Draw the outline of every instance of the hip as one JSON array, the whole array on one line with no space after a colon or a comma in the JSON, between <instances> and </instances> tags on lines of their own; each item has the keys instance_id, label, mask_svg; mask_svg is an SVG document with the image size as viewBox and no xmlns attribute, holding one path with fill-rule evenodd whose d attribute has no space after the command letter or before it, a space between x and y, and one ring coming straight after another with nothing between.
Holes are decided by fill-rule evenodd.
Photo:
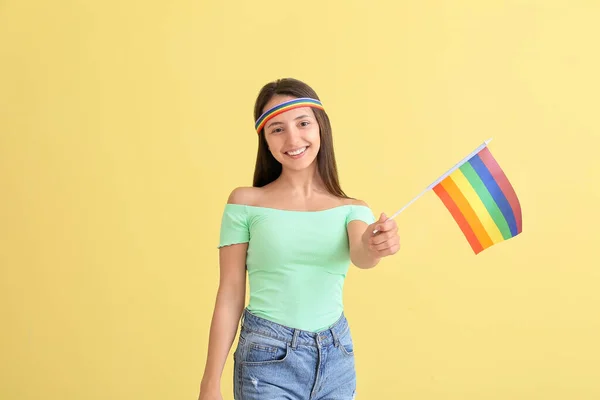
<instances>
[{"instance_id":1,"label":"hip","mask_svg":"<svg viewBox=\"0 0 600 400\"><path fill-rule=\"evenodd\" d=\"M322 396L344 399L353 397L356 384L354 350L354 346L349 324L343 312L336 322L326 329L316 332L305 331L285 326L257 316L246 310L243 315L238 344L234 354L234 391L236 400L272 399L283 398L316 399Z\"/></svg>"}]
</instances>

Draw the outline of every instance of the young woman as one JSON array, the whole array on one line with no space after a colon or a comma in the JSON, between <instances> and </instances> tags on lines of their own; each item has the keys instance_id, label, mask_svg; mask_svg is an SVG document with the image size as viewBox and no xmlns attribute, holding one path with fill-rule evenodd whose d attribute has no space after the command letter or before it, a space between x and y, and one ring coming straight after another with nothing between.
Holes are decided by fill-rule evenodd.
<instances>
[{"instance_id":1,"label":"young woman","mask_svg":"<svg viewBox=\"0 0 600 400\"><path fill-rule=\"evenodd\" d=\"M323 106L314 90L304 83L294 79L281 79L264 86L258 95L254 111L258 150L252 187L239 187L232 191L223 212L220 236L220 281L210 332L208 355L200 390L199 400L221 400L220 383L223 369L241 321L238 345L234 353L234 398L238 400L323 399L353 399L356 385L354 350L348 322L343 311L342 295L344 280L350 263L364 269L375 267L382 258L396 253L400 246L396 223L382 214L377 221L367 204L345 195L338 180L330 122ZM249 280L249 304L245 309L246 272Z\"/></svg>"}]
</instances>

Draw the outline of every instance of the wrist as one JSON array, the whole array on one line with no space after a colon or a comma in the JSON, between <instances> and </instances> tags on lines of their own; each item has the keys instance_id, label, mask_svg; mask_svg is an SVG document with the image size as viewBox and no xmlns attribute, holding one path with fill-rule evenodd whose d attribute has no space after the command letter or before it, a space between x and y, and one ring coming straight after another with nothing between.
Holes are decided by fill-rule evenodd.
<instances>
[{"instance_id":1,"label":"wrist","mask_svg":"<svg viewBox=\"0 0 600 400\"><path fill-rule=\"evenodd\" d=\"M363 238L362 243L362 253L368 257L373 259L377 259L378 258L377 253L374 249L371 248L370 239L370 235L366 234Z\"/></svg>"},{"instance_id":2,"label":"wrist","mask_svg":"<svg viewBox=\"0 0 600 400\"><path fill-rule=\"evenodd\" d=\"M217 377L205 377L201 382L201 389L204 390L219 390L220 388L221 383L219 378Z\"/></svg>"},{"instance_id":3,"label":"wrist","mask_svg":"<svg viewBox=\"0 0 600 400\"><path fill-rule=\"evenodd\" d=\"M360 263L363 268L370 268L376 266L380 262L381 258L375 250L371 248L370 243L369 237L363 237L362 245L361 254L360 258L362 259Z\"/></svg>"}]
</instances>

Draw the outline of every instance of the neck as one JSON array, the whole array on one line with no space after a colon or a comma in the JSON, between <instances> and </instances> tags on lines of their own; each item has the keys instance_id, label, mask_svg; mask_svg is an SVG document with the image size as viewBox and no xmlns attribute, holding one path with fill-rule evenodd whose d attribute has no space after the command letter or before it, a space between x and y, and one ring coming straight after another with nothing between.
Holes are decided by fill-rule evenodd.
<instances>
[{"instance_id":1,"label":"neck","mask_svg":"<svg viewBox=\"0 0 600 400\"><path fill-rule=\"evenodd\" d=\"M278 180L282 186L284 186L292 191L292 194L296 196L309 197L316 192L320 192L324 191L325 187L316 167L316 162L308 168L298 171L283 169L281 174Z\"/></svg>"}]
</instances>

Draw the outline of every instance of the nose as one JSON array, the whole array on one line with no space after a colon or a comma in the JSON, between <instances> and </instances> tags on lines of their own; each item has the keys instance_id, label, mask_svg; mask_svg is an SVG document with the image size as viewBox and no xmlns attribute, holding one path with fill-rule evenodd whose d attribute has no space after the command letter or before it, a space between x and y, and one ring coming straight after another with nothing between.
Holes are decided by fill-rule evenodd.
<instances>
[{"instance_id":1,"label":"nose","mask_svg":"<svg viewBox=\"0 0 600 400\"><path fill-rule=\"evenodd\" d=\"M299 128L292 124L287 130L287 141L291 144L295 144L301 141L301 132Z\"/></svg>"}]
</instances>

